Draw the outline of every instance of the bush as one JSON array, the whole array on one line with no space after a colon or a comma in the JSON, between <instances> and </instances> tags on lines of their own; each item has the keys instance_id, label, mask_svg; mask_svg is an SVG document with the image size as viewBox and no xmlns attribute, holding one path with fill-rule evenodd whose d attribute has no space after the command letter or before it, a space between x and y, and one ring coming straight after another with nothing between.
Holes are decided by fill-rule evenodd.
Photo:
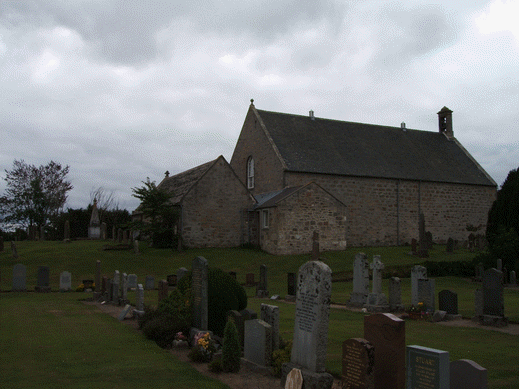
<instances>
[{"instance_id":1,"label":"bush","mask_svg":"<svg viewBox=\"0 0 519 389\"><path fill-rule=\"evenodd\" d=\"M222 361L221 358L217 358L210 362L208 366L209 371L213 372L214 373L219 373L223 371Z\"/></svg>"},{"instance_id":2,"label":"bush","mask_svg":"<svg viewBox=\"0 0 519 389\"><path fill-rule=\"evenodd\" d=\"M467 277L473 277L475 274L475 265L473 261L426 261L422 264L427 268L427 273L429 277L442 277L446 276Z\"/></svg>"},{"instance_id":3,"label":"bush","mask_svg":"<svg viewBox=\"0 0 519 389\"><path fill-rule=\"evenodd\" d=\"M222 365L223 371L228 372L237 373L240 369L241 347L239 342L237 329L233 319L229 318L226 324L224 331L224 335L222 351Z\"/></svg>"},{"instance_id":4,"label":"bush","mask_svg":"<svg viewBox=\"0 0 519 389\"><path fill-rule=\"evenodd\" d=\"M227 313L230 309L239 311L247 308L247 296L245 290L232 276L220 269L214 268L209 268L208 273L208 329L218 336L223 336L224 329L227 321ZM192 274L190 271L178 282L177 287L182 293L186 293L190 289L192 281Z\"/></svg>"},{"instance_id":5,"label":"bush","mask_svg":"<svg viewBox=\"0 0 519 389\"><path fill-rule=\"evenodd\" d=\"M165 315L169 315L178 316L184 320L188 323L191 323L192 317L192 308L191 301L192 297L190 287L182 291L176 287L169 295L169 296L161 301L157 310L159 314Z\"/></svg>"},{"instance_id":6,"label":"bush","mask_svg":"<svg viewBox=\"0 0 519 389\"><path fill-rule=\"evenodd\" d=\"M280 349L273 351L272 365L273 375L277 377L281 377L282 367L284 363L290 362L292 346L292 341L285 342L280 338Z\"/></svg>"}]
</instances>

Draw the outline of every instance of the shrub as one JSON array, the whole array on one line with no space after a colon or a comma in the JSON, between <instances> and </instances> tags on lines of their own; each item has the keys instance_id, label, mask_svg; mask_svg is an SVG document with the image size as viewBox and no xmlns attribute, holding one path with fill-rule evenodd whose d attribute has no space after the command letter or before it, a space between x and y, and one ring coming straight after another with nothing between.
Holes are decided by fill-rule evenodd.
<instances>
[{"instance_id":1,"label":"shrub","mask_svg":"<svg viewBox=\"0 0 519 389\"><path fill-rule=\"evenodd\" d=\"M247 308L247 296L245 290L232 276L220 269L216 268L209 268L208 273L208 329L218 336L223 336L224 328L227 321L227 313L230 309L239 311ZM183 293L190 289L192 281L192 273L188 272L177 284L177 288Z\"/></svg>"},{"instance_id":2,"label":"shrub","mask_svg":"<svg viewBox=\"0 0 519 389\"><path fill-rule=\"evenodd\" d=\"M214 373L219 373L223 371L222 361L221 358L217 358L210 362L208 366L209 371L213 372Z\"/></svg>"},{"instance_id":3,"label":"shrub","mask_svg":"<svg viewBox=\"0 0 519 389\"><path fill-rule=\"evenodd\" d=\"M187 288L181 291L179 288L175 288L169 295L169 296L161 301L157 310L159 314L166 315L171 315L180 317L188 323L190 323L192 318L191 289Z\"/></svg>"},{"instance_id":4,"label":"shrub","mask_svg":"<svg viewBox=\"0 0 519 389\"><path fill-rule=\"evenodd\" d=\"M235 373L239 371L240 369L241 347L239 342L237 329L233 319L229 318L226 324L224 331L224 335L222 351L222 365L223 371Z\"/></svg>"},{"instance_id":5,"label":"shrub","mask_svg":"<svg viewBox=\"0 0 519 389\"><path fill-rule=\"evenodd\" d=\"M281 377L282 367L284 363L290 362L292 346L292 341L283 342L280 338L280 349L273 351L272 365L273 375L277 377Z\"/></svg>"}]
</instances>

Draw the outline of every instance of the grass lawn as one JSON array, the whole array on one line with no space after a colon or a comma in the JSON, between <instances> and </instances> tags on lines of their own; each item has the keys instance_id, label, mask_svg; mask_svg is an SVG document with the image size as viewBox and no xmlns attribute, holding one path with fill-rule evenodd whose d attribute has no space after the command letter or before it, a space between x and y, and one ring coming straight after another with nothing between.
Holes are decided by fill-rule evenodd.
<instances>
[{"instance_id":1,"label":"grass lawn","mask_svg":"<svg viewBox=\"0 0 519 389\"><path fill-rule=\"evenodd\" d=\"M0 323L1 328L0 363L1 388L5 389L52 388L125 388L129 387L144 388L228 388L228 386L203 376L188 364L181 362L169 352L160 348L130 327L122 324L112 317L101 312L97 308L83 304L77 298L86 296L76 293L54 293L48 294L26 293L2 293L0 297Z\"/></svg>"},{"instance_id":2,"label":"grass lawn","mask_svg":"<svg viewBox=\"0 0 519 389\"><path fill-rule=\"evenodd\" d=\"M2 375L13 388L38 386L53 387L51 382L70 383L93 387L121 387L147 380L145 386L164 387L173 380L186 379L182 387L217 387L132 330L106 315L96 314L96 309L76 301L87 295L78 293L25 294L19 293L1 293L0 298L0 315ZM72 272L73 285L79 285L83 279L94 279L95 260L100 260L103 275L111 277L114 271L138 274L139 282L143 283L146 275L153 275L157 281L175 273L179 267L190 268L193 257L202 256L208 259L209 265L236 272L240 283L244 283L246 273L254 273L258 281L260 264L266 264L268 268L268 283L270 294L285 295L287 290L287 272L294 272L309 259L309 255L289 256L273 256L260 251L241 249L199 249L182 252L152 249L141 243L141 255L136 255L129 251L102 251L102 245L112 242L87 241L75 241L68 244L60 242L17 242L19 259L12 259L8 242L4 251L0 254L1 290L11 290L13 264L22 263L27 267L27 284L29 290L34 290L38 266L49 266L52 290L59 290L59 274L64 270ZM441 349L450 352L450 360L471 359L488 369L489 388L519 388L519 365L517 361L519 337L477 328L448 327L425 322L407 321L406 326L406 343ZM409 247L384 247L380 248L351 248L342 252L327 252L322 255L334 274L332 301L341 304L346 303L352 290L352 282L347 280L352 271L355 253L363 250L371 259L374 254L381 255L388 274L423 263L422 259L408 255ZM346 339L363 336L363 314L333 308L330 319L327 366L328 370L338 376L341 372L341 344ZM458 292L459 312L466 318L474 316L474 290L481 286L468 279L453 277L436 277L436 294L444 288ZM292 339L295 306L281 301L271 302L280 307L282 337ZM506 288L504 294L506 315L511 321L519 323L519 289ZM427 260L446 261L472 260L474 253L459 249L454 255L445 255L445 246L434 246ZM402 278L403 304L410 305L410 278ZM157 291L145 291L145 303L152 306L157 304ZM249 298L249 307L257 312L263 299ZM249 297L254 297L255 288L250 286L246 290ZM388 291L388 279L383 279L383 291ZM129 300L135 304L135 293L129 292Z\"/></svg>"}]
</instances>

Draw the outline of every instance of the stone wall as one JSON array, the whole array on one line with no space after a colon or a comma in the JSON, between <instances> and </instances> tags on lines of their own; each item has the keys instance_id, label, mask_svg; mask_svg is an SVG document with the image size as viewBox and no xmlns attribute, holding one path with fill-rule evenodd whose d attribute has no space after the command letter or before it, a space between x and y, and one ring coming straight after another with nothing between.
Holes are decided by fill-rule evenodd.
<instances>
[{"instance_id":1,"label":"stone wall","mask_svg":"<svg viewBox=\"0 0 519 389\"><path fill-rule=\"evenodd\" d=\"M462 241L467 239L469 233L466 229L467 224L486 226L488 212L496 195L496 188L492 187L384 179L322 175L286 172L285 179L287 186L301 185L312 181L318 184L335 196L346 205L347 227L346 233L348 246L391 245L410 243L413 238L418 239L418 219L420 210L424 213L427 231L432 232L434 243L445 243L449 237Z\"/></svg>"},{"instance_id":2,"label":"stone wall","mask_svg":"<svg viewBox=\"0 0 519 389\"><path fill-rule=\"evenodd\" d=\"M182 205L182 231L183 243L189 247L231 247L238 246L248 240L247 214L246 210L252 207L253 201L249 193L228 164L223 158L219 158L216 162L185 196Z\"/></svg>"},{"instance_id":3,"label":"stone wall","mask_svg":"<svg viewBox=\"0 0 519 389\"><path fill-rule=\"evenodd\" d=\"M279 190L285 187L283 180L283 168L279 159L253 111L249 109L233 154L230 164L242 182L246 185L247 181L247 161L249 157L253 157L255 165L255 186L250 190L253 195L263 193Z\"/></svg>"},{"instance_id":4,"label":"stone wall","mask_svg":"<svg viewBox=\"0 0 519 389\"><path fill-rule=\"evenodd\" d=\"M319 232L320 249L324 251L329 250L343 250L346 246L346 208L340 202L317 185L310 184L278 203L273 207L269 209L270 215L270 228L260 228L260 235L261 248L270 253L279 255L286 254L311 253L312 248L312 237L314 230Z\"/></svg>"}]
</instances>

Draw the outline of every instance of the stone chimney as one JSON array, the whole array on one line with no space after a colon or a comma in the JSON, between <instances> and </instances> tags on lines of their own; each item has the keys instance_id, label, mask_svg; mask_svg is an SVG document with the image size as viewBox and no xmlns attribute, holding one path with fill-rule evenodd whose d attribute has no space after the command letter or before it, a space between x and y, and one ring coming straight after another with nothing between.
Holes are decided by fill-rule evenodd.
<instances>
[{"instance_id":1,"label":"stone chimney","mask_svg":"<svg viewBox=\"0 0 519 389\"><path fill-rule=\"evenodd\" d=\"M314 113L314 111L312 110L309 111L309 116L311 120L315 120Z\"/></svg>"},{"instance_id":2,"label":"stone chimney","mask_svg":"<svg viewBox=\"0 0 519 389\"><path fill-rule=\"evenodd\" d=\"M452 122L452 111L445 106L436 114L438 114L439 124L439 132L444 134L448 139L450 139L454 138Z\"/></svg>"}]
</instances>

